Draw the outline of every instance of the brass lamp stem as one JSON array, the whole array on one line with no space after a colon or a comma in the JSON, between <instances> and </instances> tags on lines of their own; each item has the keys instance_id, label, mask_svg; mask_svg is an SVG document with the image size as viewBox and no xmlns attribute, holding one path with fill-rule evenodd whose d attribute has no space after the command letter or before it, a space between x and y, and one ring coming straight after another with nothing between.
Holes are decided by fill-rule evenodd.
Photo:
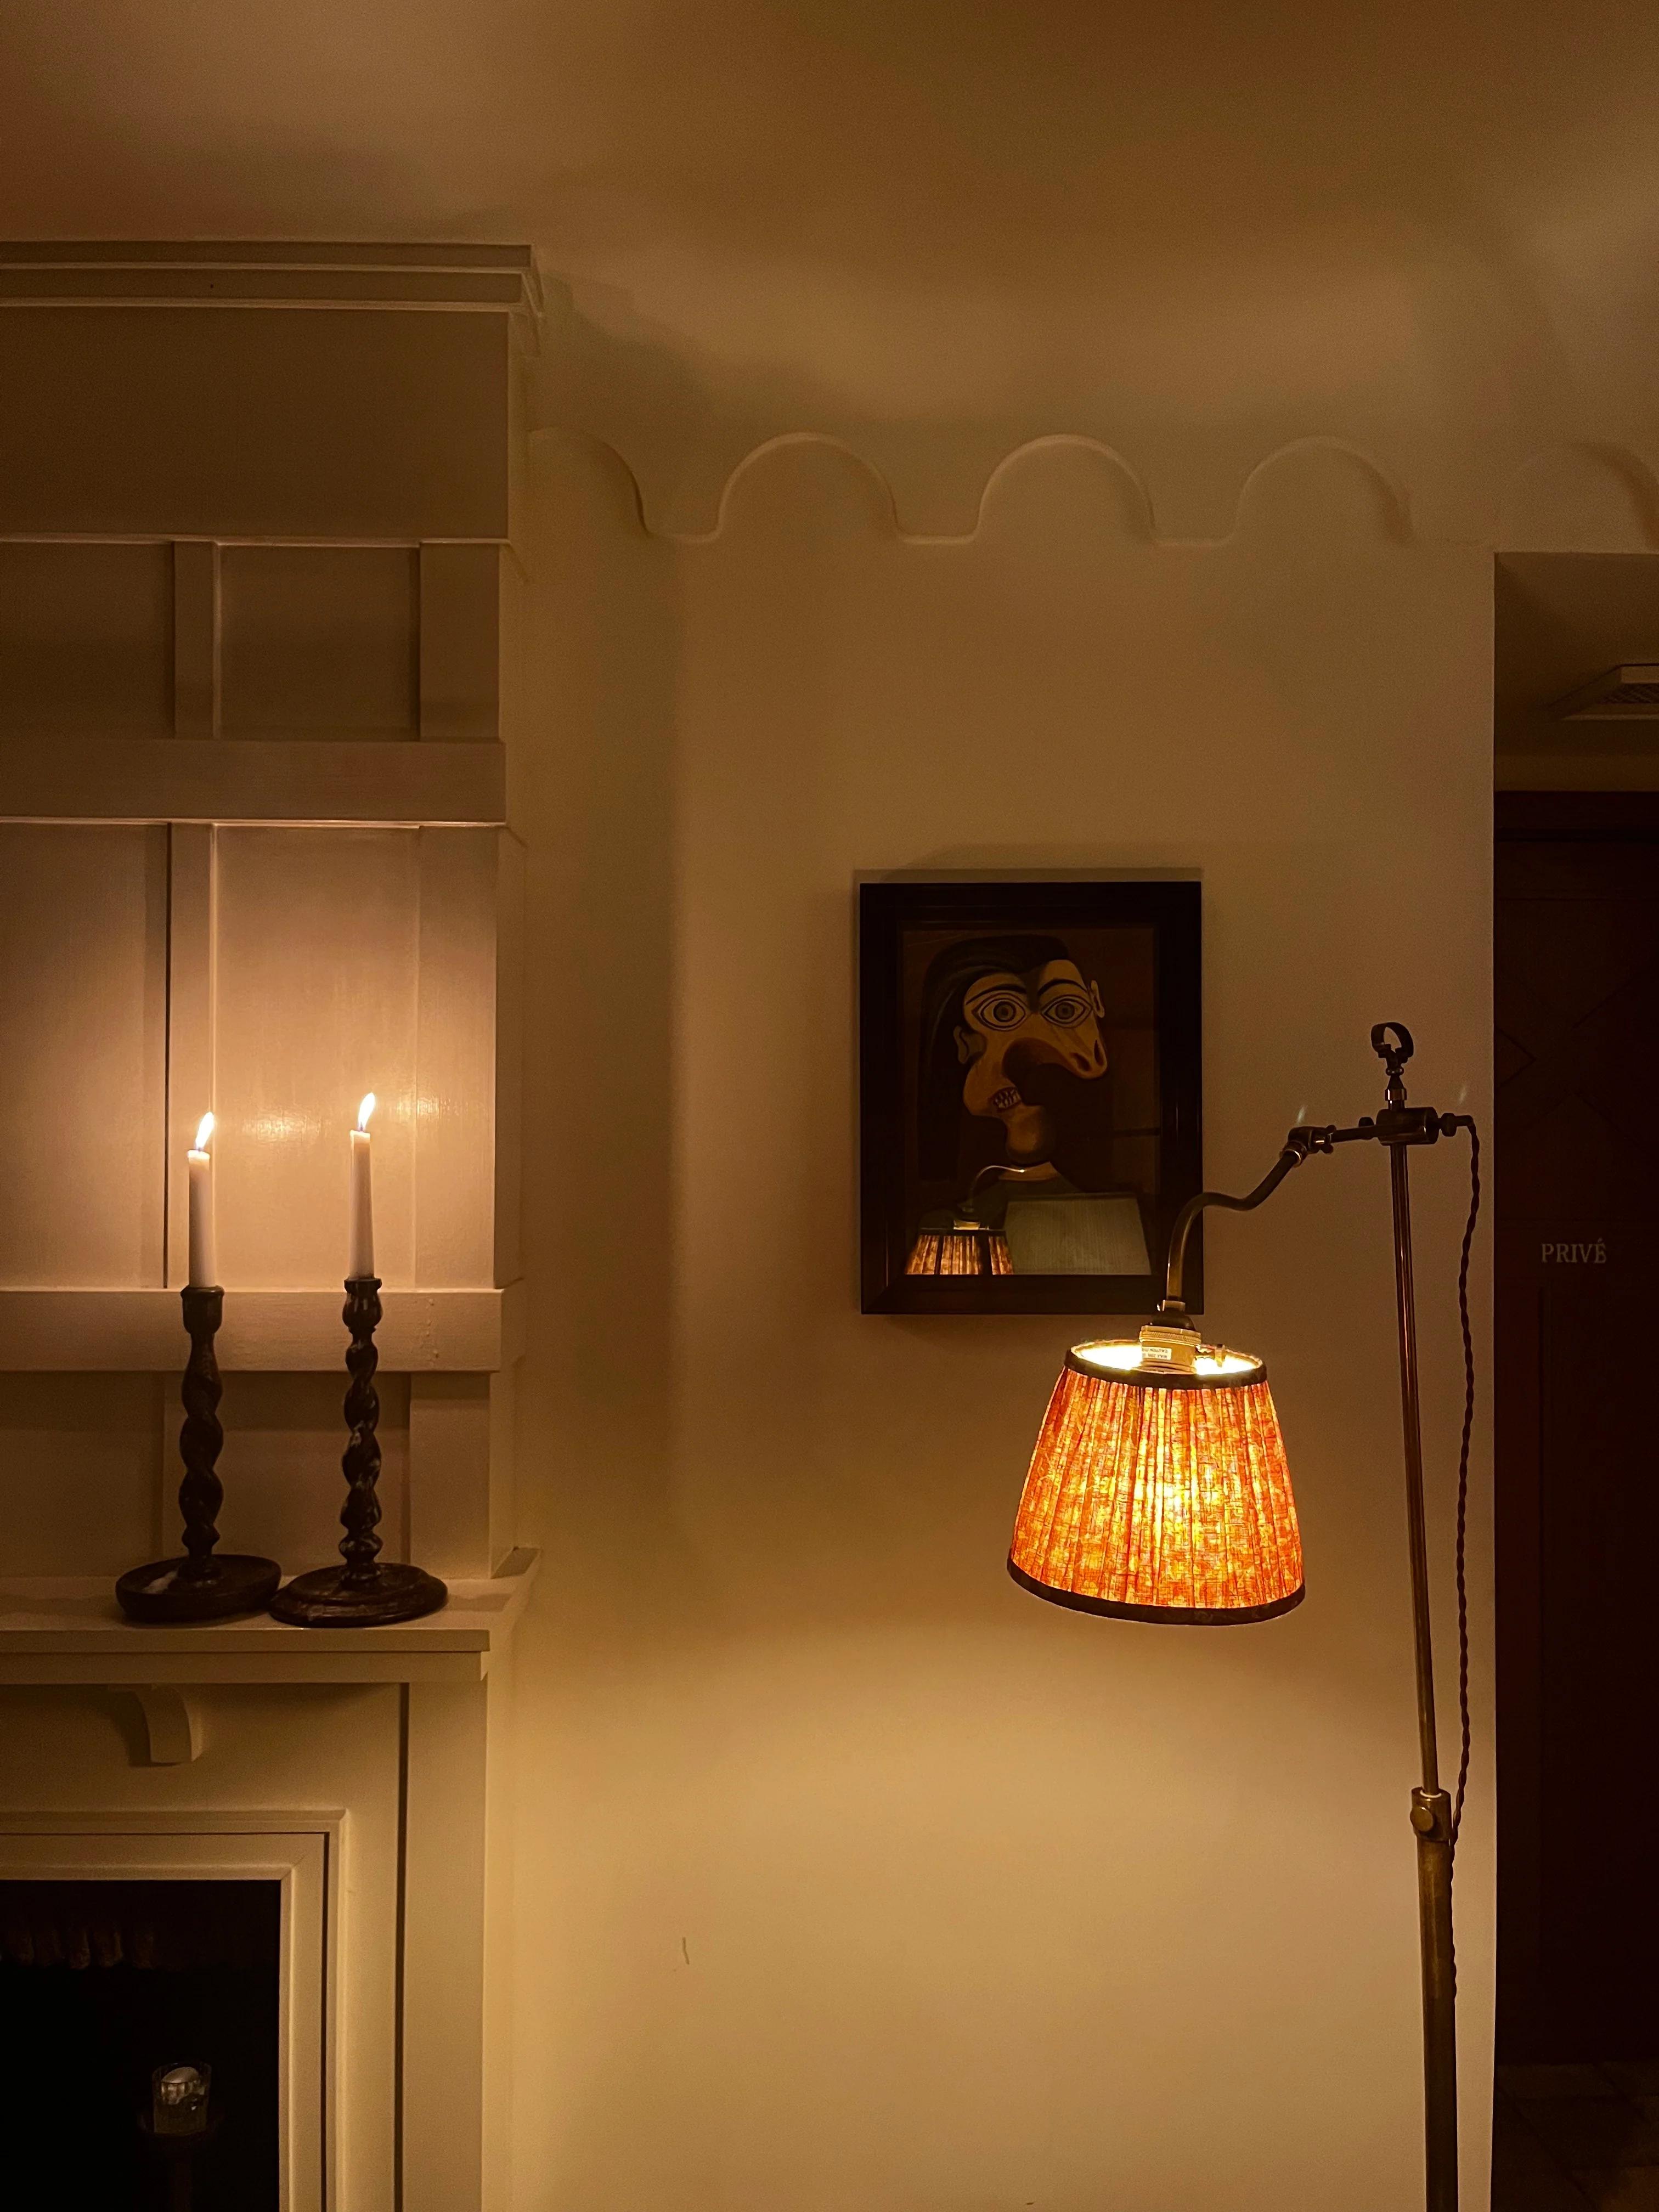
<instances>
[{"instance_id":1,"label":"brass lamp stem","mask_svg":"<svg viewBox=\"0 0 1659 2212\"><path fill-rule=\"evenodd\" d=\"M1408 1163L1405 1147L1393 1147L1389 1162L1395 1238L1395 1278L1408 1540L1412 1583L1417 1701L1423 1789L1432 1793L1439 1790L1424 1487Z\"/></svg>"},{"instance_id":2,"label":"brass lamp stem","mask_svg":"<svg viewBox=\"0 0 1659 2212\"><path fill-rule=\"evenodd\" d=\"M1412 1793L1410 1817L1417 1844L1424 2053L1426 2212L1457 2212L1459 2160L1452 1899L1452 1806L1439 1784L1422 1455L1415 1300L1413 1271L1408 1157L1410 1149L1474 1127L1469 1117L1408 1106L1401 1073L1415 1048L1403 1024L1384 1023L1372 1029L1371 1043L1389 1070L1386 1105L1375 1119L1366 1115L1353 1127L1298 1125L1289 1132L1274 1166L1257 1186L1242 1197L1204 1190L1185 1202L1172 1227L1160 1316L1175 1326L1188 1326L1182 1291L1186 1244L1200 1213L1212 1205L1242 1212L1260 1206L1307 1158L1353 1141L1380 1140L1389 1150L1408 1545L1413 1607L1415 1678L1422 1782Z\"/></svg>"},{"instance_id":3,"label":"brass lamp stem","mask_svg":"<svg viewBox=\"0 0 1659 2212\"><path fill-rule=\"evenodd\" d=\"M1410 1819L1416 1835L1423 2016L1427 2212L1455 2212L1458 2201L1458 2130L1452 1895L1451 1801L1439 1784L1423 1469L1407 1147L1398 1144L1389 1147L1407 1527L1413 1602L1414 1655L1422 1784L1413 1795Z\"/></svg>"}]
</instances>

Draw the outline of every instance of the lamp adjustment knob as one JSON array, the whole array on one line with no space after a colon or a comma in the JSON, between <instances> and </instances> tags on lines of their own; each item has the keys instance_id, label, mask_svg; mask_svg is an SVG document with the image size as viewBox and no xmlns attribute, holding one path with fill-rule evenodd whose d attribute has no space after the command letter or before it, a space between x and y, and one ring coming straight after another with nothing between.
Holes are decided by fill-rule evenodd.
<instances>
[{"instance_id":1,"label":"lamp adjustment knob","mask_svg":"<svg viewBox=\"0 0 1659 2212\"><path fill-rule=\"evenodd\" d=\"M1419 1837L1447 1842L1450 1841L1450 1800L1444 1790L1431 1791L1419 1787L1413 1791L1410 1817L1412 1826Z\"/></svg>"}]
</instances>

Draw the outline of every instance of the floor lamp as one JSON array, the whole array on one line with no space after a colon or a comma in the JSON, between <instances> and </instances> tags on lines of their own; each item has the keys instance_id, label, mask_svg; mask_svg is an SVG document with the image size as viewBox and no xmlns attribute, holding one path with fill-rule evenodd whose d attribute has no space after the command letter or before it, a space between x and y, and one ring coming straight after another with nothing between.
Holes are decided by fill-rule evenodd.
<instances>
[{"instance_id":1,"label":"floor lamp","mask_svg":"<svg viewBox=\"0 0 1659 2212\"><path fill-rule=\"evenodd\" d=\"M1468 1455L1475 1390L1467 1282L1480 1197L1479 1136L1472 1117L1408 1105L1401 1073L1414 1051L1411 1035L1398 1023L1374 1027L1370 1042L1388 1069L1385 1106L1352 1127L1292 1127L1272 1170L1243 1197L1203 1191L1185 1204L1174 1224L1159 1319L1133 1340L1081 1344L1071 1350L1049 1405L1022 1496L1008 1566L1015 1581L1036 1595L1077 1610L1141 1621L1218 1626L1271 1619L1291 1609L1304 1595L1299 1531L1279 1428L1261 1359L1205 1343L1182 1299L1184 1257L1192 1226L1204 1207L1255 1210L1309 1157L1363 1140L1382 1144L1389 1156L1421 1784L1412 1791L1410 1821L1416 1838L1423 2005L1427 2212L1456 2212L1458 2144L1451 1871L1468 1769L1468 1635L1464 1563ZM1454 1800L1439 1783L1424 1497L1408 1154L1463 1129L1471 1138L1471 1203L1458 1279L1467 1387L1457 1496L1456 1573L1461 1753Z\"/></svg>"}]
</instances>

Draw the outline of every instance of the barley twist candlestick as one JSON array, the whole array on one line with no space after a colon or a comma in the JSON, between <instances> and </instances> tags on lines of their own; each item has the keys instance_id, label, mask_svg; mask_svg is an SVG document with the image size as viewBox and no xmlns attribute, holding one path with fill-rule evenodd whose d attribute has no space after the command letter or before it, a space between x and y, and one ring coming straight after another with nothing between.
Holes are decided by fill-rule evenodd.
<instances>
[{"instance_id":1,"label":"barley twist candlestick","mask_svg":"<svg viewBox=\"0 0 1659 2212\"><path fill-rule=\"evenodd\" d=\"M222 1319L224 1293L221 1288L191 1285L180 1291L183 1317L191 1347L180 1388L185 1416L179 1439L185 1471L178 1491L185 1556L150 1564L124 1573L116 1584L117 1600L131 1619L149 1623L203 1621L264 1610L277 1587L282 1571L276 1562L253 1555L217 1554L216 1517L224 1493L216 1467L224 1437L216 1413L223 1392L213 1345Z\"/></svg>"},{"instance_id":2,"label":"barley twist candlestick","mask_svg":"<svg viewBox=\"0 0 1659 2212\"><path fill-rule=\"evenodd\" d=\"M345 1360L351 1378L343 1407L350 1437L342 1461L349 1487L341 1520L347 1534L340 1547L347 1563L344 1581L356 1589L371 1584L379 1571L377 1561L383 1543L376 1532L381 1516L377 1488L380 1462L377 1430L380 1401L374 1378L378 1368L378 1352L373 1335L383 1311L374 1289L357 1284L348 1286L348 1303L344 1314L351 1337Z\"/></svg>"},{"instance_id":3,"label":"barley twist candlestick","mask_svg":"<svg viewBox=\"0 0 1659 2212\"><path fill-rule=\"evenodd\" d=\"M350 1435L342 1463L348 1487L340 1522L346 1534L338 1547L345 1565L297 1576L270 1603L274 1617L301 1626L364 1626L395 1623L433 1613L447 1601L445 1583L410 1564L380 1562L381 1540L376 1532L381 1516L377 1492L381 1458L377 1436L379 1399L373 1381L379 1364L374 1334L381 1316L379 1278L365 1275L347 1279L343 1317L350 1340L345 1359L350 1380L343 1407Z\"/></svg>"}]
</instances>

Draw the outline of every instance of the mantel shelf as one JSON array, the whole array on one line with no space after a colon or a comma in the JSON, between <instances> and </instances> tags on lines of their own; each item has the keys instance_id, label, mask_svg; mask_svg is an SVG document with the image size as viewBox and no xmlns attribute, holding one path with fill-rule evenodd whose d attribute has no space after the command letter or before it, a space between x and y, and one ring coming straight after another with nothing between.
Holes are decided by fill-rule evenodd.
<instances>
[{"instance_id":1,"label":"mantel shelf","mask_svg":"<svg viewBox=\"0 0 1659 2212\"><path fill-rule=\"evenodd\" d=\"M459 1683L481 1680L517 1623L538 1569L539 1553L521 1549L509 1555L494 1578L452 1582L448 1604L436 1614L387 1627L354 1630L298 1628L258 1615L218 1624L165 1627L133 1624L119 1613L109 1579L0 1579L0 1686L256 1685L351 1683Z\"/></svg>"},{"instance_id":2,"label":"mantel shelf","mask_svg":"<svg viewBox=\"0 0 1659 2212\"><path fill-rule=\"evenodd\" d=\"M499 825L505 821L505 749L500 743L341 738L112 738L9 734L0 738L0 820L128 823L166 822Z\"/></svg>"},{"instance_id":3,"label":"mantel shelf","mask_svg":"<svg viewBox=\"0 0 1659 2212\"><path fill-rule=\"evenodd\" d=\"M177 1289L0 1289L0 1372L168 1372L181 1367L188 1351ZM512 1364L523 1350L521 1286L503 1288L382 1290L383 1320L376 1336L381 1369L388 1373L493 1372ZM226 1291L223 1323L215 1346L219 1364L227 1372L330 1370L342 1367L347 1338L341 1317L343 1286L313 1289Z\"/></svg>"}]
</instances>

